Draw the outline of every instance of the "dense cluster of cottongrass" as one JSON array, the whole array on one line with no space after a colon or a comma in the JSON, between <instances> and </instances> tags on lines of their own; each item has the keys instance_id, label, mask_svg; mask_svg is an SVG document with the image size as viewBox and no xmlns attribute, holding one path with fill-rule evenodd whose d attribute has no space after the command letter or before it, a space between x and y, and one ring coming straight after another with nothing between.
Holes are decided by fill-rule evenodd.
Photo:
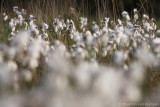
<instances>
[{"instance_id":1,"label":"dense cluster of cottongrass","mask_svg":"<svg viewBox=\"0 0 160 107\"><path fill-rule=\"evenodd\" d=\"M125 10L122 14L123 18L122 20L119 19L115 22L106 17L102 20L100 25L95 22L92 22L92 27L88 28L88 19L83 17L79 17L79 24L75 26L75 22L71 19L64 19L60 17L55 18L50 26L45 22L38 22L42 25L37 25L36 18L31 14L27 19L27 13L25 9L20 10L16 5L13 9L15 16L12 18L5 13L3 13L5 24L7 24L10 30L10 34L6 35L8 39L9 43L1 43L0 48L0 106L3 107L113 107L124 106L123 104L131 103L134 104L144 101L144 92L148 87L144 87L144 81L150 80L150 79L158 81L159 77L158 75L160 66L160 30L158 30L154 19L144 14L140 20L137 9L134 9L134 17L130 18L129 14ZM152 93L158 98L158 91L154 90ZM150 95L150 100L155 99L155 96ZM151 80L148 84L153 84ZM158 85L155 86L158 90Z\"/></svg>"}]
</instances>

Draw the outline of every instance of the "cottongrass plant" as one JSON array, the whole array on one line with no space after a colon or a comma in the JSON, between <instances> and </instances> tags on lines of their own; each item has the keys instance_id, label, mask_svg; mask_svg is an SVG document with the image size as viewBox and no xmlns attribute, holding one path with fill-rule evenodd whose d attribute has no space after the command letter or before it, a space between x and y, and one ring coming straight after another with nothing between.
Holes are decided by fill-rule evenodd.
<instances>
[{"instance_id":1,"label":"cottongrass plant","mask_svg":"<svg viewBox=\"0 0 160 107\"><path fill-rule=\"evenodd\" d=\"M26 16L26 10L22 9L20 12L18 7L16 6L12 8L16 17L12 18L4 13L4 21L7 23L10 30L8 37L9 44L1 44L0 47L0 106L5 107L119 107L117 106L123 107L123 104L131 103L134 104L144 101L143 87L148 75L148 69L152 69L150 71L155 77L160 78L158 77L160 62L160 30L157 30L155 20L144 14L141 20L139 16L137 9L133 9L134 16L132 19L127 11L122 12L123 20L118 19L116 25L107 17L101 20L101 26L94 22L93 21L91 31L88 27L88 19L84 17L80 17L79 24L75 26L75 22L71 19L63 19L60 17L53 19L53 23L51 27L45 21L40 25L36 24L36 17L30 14L28 19ZM154 76L149 75L150 78L154 79Z\"/></svg>"}]
</instances>

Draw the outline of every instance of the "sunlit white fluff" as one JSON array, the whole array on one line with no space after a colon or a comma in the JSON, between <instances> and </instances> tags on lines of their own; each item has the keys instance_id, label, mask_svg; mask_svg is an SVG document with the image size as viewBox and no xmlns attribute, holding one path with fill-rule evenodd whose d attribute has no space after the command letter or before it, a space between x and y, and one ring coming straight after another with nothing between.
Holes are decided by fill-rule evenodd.
<instances>
[{"instance_id":1,"label":"sunlit white fluff","mask_svg":"<svg viewBox=\"0 0 160 107\"><path fill-rule=\"evenodd\" d=\"M124 11L123 13L122 11L122 15L128 22L130 20L130 16L129 16L128 12Z\"/></svg>"}]
</instances>

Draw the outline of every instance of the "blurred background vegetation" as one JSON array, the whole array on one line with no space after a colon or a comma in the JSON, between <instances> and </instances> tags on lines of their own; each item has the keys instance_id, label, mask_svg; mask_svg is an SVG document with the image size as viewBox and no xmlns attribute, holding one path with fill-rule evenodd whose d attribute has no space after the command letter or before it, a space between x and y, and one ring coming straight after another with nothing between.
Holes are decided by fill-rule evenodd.
<instances>
[{"instance_id":1,"label":"blurred background vegetation","mask_svg":"<svg viewBox=\"0 0 160 107\"><path fill-rule=\"evenodd\" d=\"M49 18L49 16L56 17L60 14L60 15L69 16L73 16L70 14L73 14L77 16L79 15L81 16L85 16L89 18L93 18L99 19L105 16L108 16L113 18L116 19L120 17L121 17L121 12L125 10L129 12L131 14L133 9L136 8L138 9L141 14L142 12L149 15L154 18L159 19L160 15L160 0L0 0L1 2L1 12L7 11L9 13L13 6L17 5L18 6L22 8L25 8L30 11L29 12L34 14L39 15L39 13L43 13L43 16L37 16L43 18L47 15L48 17L46 18Z\"/></svg>"}]
</instances>

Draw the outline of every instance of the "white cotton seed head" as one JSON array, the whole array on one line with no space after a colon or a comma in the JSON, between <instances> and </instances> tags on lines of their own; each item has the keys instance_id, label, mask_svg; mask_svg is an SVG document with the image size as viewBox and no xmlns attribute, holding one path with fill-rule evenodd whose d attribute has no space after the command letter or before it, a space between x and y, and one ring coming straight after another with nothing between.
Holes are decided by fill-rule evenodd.
<instances>
[{"instance_id":1,"label":"white cotton seed head","mask_svg":"<svg viewBox=\"0 0 160 107\"><path fill-rule=\"evenodd\" d=\"M96 92L96 93L100 93L98 94L107 98L108 97L111 99L115 99L116 96L119 92L120 87L122 80L121 82L121 78L120 73L113 71L115 70L109 69L107 71L103 71L105 72L103 73L100 75L99 75L94 84L94 88ZM114 93L110 93L112 92L114 91Z\"/></svg>"},{"instance_id":2,"label":"white cotton seed head","mask_svg":"<svg viewBox=\"0 0 160 107\"><path fill-rule=\"evenodd\" d=\"M32 69L36 69L38 66L38 60L33 58L31 58L29 63L29 67Z\"/></svg>"},{"instance_id":3,"label":"white cotton seed head","mask_svg":"<svg viewBox=\"0 0 160 107\"><path fill-rule=\"evenodd\" d=\"M130 16L129 16L128 12L124 11L123 13L122 11L122 15L128 22L130 20Z\"/></svg>"},{"instance_id":4,"label":"white cotton seed head","mask_svg":"<svg viewBox=\"0 0 160 107\"><path fill-rule=\"evenodd\" d=\"M73 35L73 40L75 41L79 41L80 40L80 36L79 32L74 32Z\"/></svg>"},{"instance_id":5,"label":"white cotton seed head","mask_svg":"<svg viewBox=\"0 0 160 107\"><path fill-rule=\"evenodd\" d=\"M126 59L127 59L128 56L126 52L120 51L116 51L114 57L114 62L119 65L123 65L124 64Z\"/></svg>"},{"instance_id":6,"label":"white cotton seed head","mask_svg":"<svg viewBox=\"0 0 160 107\"><path fill-rule=\"evenodd\" d=\"M137 86L131 85L129 87L128 85L126 92L127 96L127 100L133 102L137 102L141 99L141 95L140 91Z\"/></svg>"},{"instance_id":7,"label":"white cotton seed head","mask_svg":"<svg viewBox=\"0 0 160 107\"><path fill-rule=\"evenodd\" d=\"M4 20L5 21L9 20L8 19L8 15L5 15Z\"/></svg>"},{"instance_id":8,"label":"white cotton seed head","mask_svg":"<svg viewBox=\"0 0 160 107\"><path fill-rule=\"evenodd\" d=\"M160 30L156 30L158 31L156 32L159 37L160 35Z\"/></svg>"},{"instance_id":9,"label":"white cotton seed head","mask_svg":"<svg viewBox=\"0 0 160 107\"><path fill-rule=\"evenodd\" d=\"M132 11L135 13L137 13L138 12L136 8Z\"/></svg>"},{"instance_id":10,"label":"white cotton seed head","mask_svg":"<svg viewBox=\"0 0 160 107\"><path fill-rule=\"evenodd\" d=\"M26 11L27 10L23 9L21 11L23 15L26 15Z\"/></svg>"},{"instance_id":11,"label":"white cotton seed head","mask_svg":"<svg viewBox=\"0 0 160 107\"><path fill-rule=\"evenodd\" d=\"M28 44L30 36L31 35L27 32L23 31L21 32L15 36L16 37L12 40L11 44L13 47L17 47L17 49L21 49L22 48L23 50L26 45L27 44Z\"/></svg>"},{"instance_id":12,"label":"white cotton seed head","mask_svg":"<svg viewBox=\"0 0 160 107\"><path fill-rule=\"evenodd\" d=\"M14 13L15 12L18 10L18 6L14 6L13 9Z\"/></svg>"},{"instance_id":13,"label":"white cotton seed head","mask_svg":"<svg viewBox=\"0 0 160 107\"><path fill-rule=\"evenodd\" d=\"M23 70L20 75L22 79L23 79L28 82L30 82L32 79L32 75L31 71L27 70Z\"/></svg>"},{"instance_id":14,"label":"white cotton seed head","mask_svg":"<svg viewBox=\"0 0 160 107\"><path fill-rule=\"evenodd\" d=\"M32 15L30 15L29 18L29 20L34 20L36 18Z\"/></svg>"},{"instance_id":15,"label":"white cotton seed head","mask_svg":"<svg viewBox=\"0 0 160 107\"><path fill-rule=\"evenodd\" d=\"M143 14L143 18L144 20L148 20L149 18L149 16L145 14Z\"/></svg>"},{"instance_id":16,"label":"white cotton seed head","mask_svg":"<svg viewBox=\"0 0 160 107\"><path fill-rule=\"evenodd\" d=\"M45 23L43 23L43 29L46 30L50 27Z\"/></svg>"}]
</instances>

